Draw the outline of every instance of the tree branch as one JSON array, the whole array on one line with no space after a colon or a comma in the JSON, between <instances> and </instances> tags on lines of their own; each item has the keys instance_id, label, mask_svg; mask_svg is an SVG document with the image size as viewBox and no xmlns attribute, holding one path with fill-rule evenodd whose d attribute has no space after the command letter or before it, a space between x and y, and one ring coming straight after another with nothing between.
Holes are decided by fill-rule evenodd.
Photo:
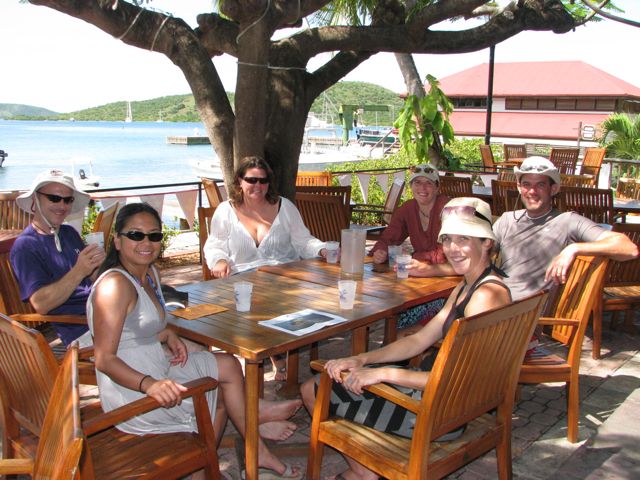
<instances>
[{"instance_id":1,"label":"tree branch","mask_svg":"<svg viewBox=\"0 0 640 480\"><path fill-rule=\"evenodd\" d=\"M583 4L584 4L591 9L596 13L601 16L608 19L621 23L636 27L640 27L640 22L638 22L611 14L601 9L609 2L605 1L599 6L594 4L589 0L581 0Z\"/></svg>"}]
</instances>

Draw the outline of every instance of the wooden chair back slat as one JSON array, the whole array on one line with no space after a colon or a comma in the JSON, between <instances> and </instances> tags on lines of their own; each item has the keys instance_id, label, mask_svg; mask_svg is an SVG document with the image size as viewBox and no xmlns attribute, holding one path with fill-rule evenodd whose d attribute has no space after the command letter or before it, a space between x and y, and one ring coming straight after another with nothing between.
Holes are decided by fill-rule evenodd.
<instances>
[{"instance_id":1,"label":"wooden chair back slat","mask_svg":"<svg viewBox=\"0 0 640 480\"><path fill-rule=\"evenodd\" d=\"M506 212L515 210L518 198L518 192L516 183L507 181L496 180L492 180L491 184L492 192L492 216L499 216Z\"/></svg>"},{"instance_id":2,"label":"wooden chair back slat","mask_svg":"<svg viewBox=\"0 0 640 480\"><path fill-rule=\"evenodd\" d=\"M351 186L296 186L296 193L303 193L325 195L333 195L340 198L344 206L346 215L350 218L351 204Z\"/></svg>"},{"instance_id":3,"label":"wooden chair back slat","mask_svg":"<svg viewBox=\"0 0 640 480\"><path fill-rule=\"evenodd\" d=\"M573 175L561 174L561 187L582 187L584 188L595 187L594 179L592 176L584 174L578 175Z\"/></svg>"},{"instance_id":4,"label":"wooden chair back slat","mask_svg":"<svg viewBox=\"0 0 640 480\"><path fill-rule=\"evenodd\" d=\"M600 189L589 187L567 187L562 188L559 195L560 205L560 209L564 211L574 211L588 218L597 223L613 224L613 194L611 190L607 189Z\"/></svg>"},{"instance_id":5,"label":"wooden chair back slat","mask_svg":"<svg viewBox=\"0 0 640 480\"><path fill-rule=\"evenodd\" d=\"M346 213L342 198L332 195L305 193L296 193L295 202L305 225L313 236L323 241L340 241L342 229L349 228L349 217Z\"/></svg>"},{"instance_id":6,"label":"wooden chair back slat","mask_svg":"<svg viewBox=\"0 0 640 480\"><path fill-rule=\"evenodd\" d=\"M298 171L296 179L296 186L332 186L332 176L330 172L320 171Z\"/></svg>"},{"instance_id":7,"label":"wooden chair back slat","mask_svg":"<svg viewBox=\"0 0 640 480\"><path fill-rule=\"evenodd\" d=\"M496 171L497 169L492 149L491 149L490 145L480 145L479 147L482 160L485 171Z\"/></svg>"},{"instance_id":8,"label":"wooden chair back slat","mask_svg":"<svg viewBox=\"0 0 640 480\"><path fill-rule=\"evenodd\" d=\"M48 405L42 428L41 437L38 446L34 467L33 478L37 479L68 480L75 478L77 474L84 441L84 436L81 428L78 367L78 346L71 346L67 352L57 376Z\"/></svg>"},{"instance_id":9,"label":"wooden chair back slat","mask_svg":"<svg viewBox=\"0 0 640 480\"><path fill-rule=\"evenodd\" d=\"M579 148L552 148L551 150L549 159L558 169L561 174L566 174L571 175L575 174L577 161L579 154Z\"/></svg>"},{"instance_id":10,"label":"wooden chair back slat","mask_svg":"<svg viewBox=\"0 0 640 480\"><path fill-rule=\"evenodd\" d=\"M390 186L385 200L384 209L385 213L381 216L384 223L388 225L391 221L392 216L394 211L398 208L400 201L401 197L405 187L405 180L394 179Z\"/></svg>"},{"instance_id":11,"label":"wooden chair back slat","mask_svg":"<svg viewBox=\"0 0 640 480\"><path fill-rule=\"evenodd\" d=\"M620 262L611 260L609 263L604 285L606 287L622 287L627 286L640 285L640 258L636 258L628 261ZM640 245L640 224L616 223L613 226L612 231L625 234L637 245Z\"/></svg>"},{"instance_id":12,"label":"wooden chair back slat","mask_svg":"<svg viewBox=\"0 0 640 480\"><path fill-rule=\"evenodd\" d=\"M512 170L510 171L501 170L498 175L497 180L505 182L508 182L517 183L517 178L515 174Z\"/></svg>"},{"instance_id":13,"label":"wooden chair back slat","mask_svg":"<svg viewBox=\"0 0 640 480\"><path fill-rule=\"evenodd\" d=\"M203 249L208 238L211 227L211 221L216 208L217 207L198 207L199 234L199 247L201 264L202 268L203 280L210 280L213 278L205 260Z\"/></svg>"},{"instance_id":14,"label":"wooden chair back slat","mask_svg":"<svg viewBox=\"0 0 640 480\"><path fill-rule=\"evenodd\" d=\"M103 233L103 237L105 248L109 248L113 225L119 204L117 201L116 203L99 212L93 227L92 232L96 233L99 232Z\"/></svg>"},{"instance_id":15,"label":"wooden chair back slat","mask_svg":"<svg viewBox=\"0 0 640 480\"><path fill-rule=\"evenodd\" d=\"M602 162L606 154L606 148L598 147L586 147L580 173L592 176L593 178L593 185L597 185Z\"/></svg>"},{"instance_id":16,"label":"wooden chair back slat","mask_svg":"<svg viewBox=\"0 0 640 480\"><path fill-rule=\"evenodd\" d=\"M505 162L509 161L513 159L519 159L526 158L527 156L526 146L517 144L503 144L503 154Z\"/></svg>"},{"instance_id":17,"label":"wooden chair back slat","mask_svg":"<svg viewBox=\"0 0 640 480\"><path fill-rule=\"evenodd\" d=\"M33 214L26 212L19 207L16 202L16 198L24 192L21 191L11 191L7 192L0 192L0 230L21 230L25 228L30 224L33 217Z\"/></svg>"},{"instance_id":18,"label":"wooden chair back slat","mask_svg":"<svg viewBox=\"0 0 640 480\"><path fill-rule=\"evenodd\" d=\"M212 179L201 177L201 182L205 191L210 207L217 207L220 203L224 201L223 195L221 190L217 183Z\"/></svg>"},{"instance_id":19,"label":"wooden chair back slat","mask_svg":"<svg viewBox=\"0 0 640 480\"><path fill-rule=\"evenodd\" d=\"M4 416L3 447L5 458L14 457L16 450L22 453L20 427L36 436L40 436L46 410L58 370L58 365L52 351L41 334L6 316L0 314L0 381L4 397L2 403Z\"/></svg>"},{"instance_id":20,"label":"wooden chair back slat","mask_svg":"<svg viewBox=\"0 0 640 480\"><path fill-rule=\"evenodd\" d=\"M460 177L448 175L440 176L440 193L450 197L450 198L463 197L469 197L473 196L471 179L467 177Z\"/></svg>"}]
</instances>

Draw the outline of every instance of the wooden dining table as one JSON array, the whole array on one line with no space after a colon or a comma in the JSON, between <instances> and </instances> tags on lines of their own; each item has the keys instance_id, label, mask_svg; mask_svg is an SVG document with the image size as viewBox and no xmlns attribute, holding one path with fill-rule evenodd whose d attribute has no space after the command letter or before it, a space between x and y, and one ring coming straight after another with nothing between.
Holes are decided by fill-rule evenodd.
<instances>
[{"instance_id":1,"label":"wooden dining table","mask_svg":"<svg viewBox=\"0 0 640 480\"><path fill-rule=\"evenodd\" d=\"M228 309L221 312L192 320L188 320L169 314L168 319L169 325L181 336L206 345L218 348L239 356L245 360L245 385L246 433L245 440L246 462L246 478L258 479L258 410L263 361L268 357L291 351L334 336L352 332L352 352L359 353L366 350L367 326L392 314L399 307L393 297L388 299L357 292L353 310L340 310L337 285L328 286L261 271L255 271L238 274L226 279L199 282L179 287L178 290L189 293L188 305L213 304ZM302 336L298 336L260 325L260 321L310 308L344 317L346 321ZM235 307L234 290L233 284L238 281L248 281L253 283L251 310L247 312L238 312Z\"/></svg>"}]
</instances>

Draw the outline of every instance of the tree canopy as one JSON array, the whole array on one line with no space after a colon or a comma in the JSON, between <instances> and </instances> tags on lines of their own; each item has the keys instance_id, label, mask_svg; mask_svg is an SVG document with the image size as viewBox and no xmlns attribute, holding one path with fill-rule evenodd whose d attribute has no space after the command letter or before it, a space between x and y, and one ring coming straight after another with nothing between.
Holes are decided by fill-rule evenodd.
<instances>
[{"instance_id":1,"label":"tree canopy","mask_svg":"<svg viewBox=\"0 0 640 480\"><path fill-rule=\"evenodd\" d=\"M192 29L181 19L145 7L148 2L115 0L29 0L34 4L46 6L90 23L127 44L164 54L182 71L193 93L198 111L217 154L220 158L226 182L230 181L235 163L246 155L262 155L269 161L281 181L283 195L292 196L306 117L315 98L376 52L449 54L476 51L498 43L525 30L548 30L561 34L575 27L580 15L568 11L560 0L516 0L505 6L483 0L333 0L225 0L216 3L216 10L198 15L198 28ZM237 80L234 112L216 70L215 58L223 52L237 58ZM310 59L327 52L336 52L314 71L309 70ZM326 15L344 8L351 14L344 16L344 24L334 21L327 25ZM457 30L442 28L442 22L457 20ZM295 26L294 34L284 37L278 31Z\"/></svg>"}]
</instances>

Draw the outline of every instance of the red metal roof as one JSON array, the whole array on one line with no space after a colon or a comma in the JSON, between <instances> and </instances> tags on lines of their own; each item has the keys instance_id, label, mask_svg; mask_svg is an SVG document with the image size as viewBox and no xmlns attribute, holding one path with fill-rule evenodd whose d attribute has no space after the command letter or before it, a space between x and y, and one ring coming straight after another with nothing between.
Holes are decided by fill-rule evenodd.
<instances>
[{"instance_id":1,"label":"red metal roof","mask_svg":"<svg viewBox=\"0 0 640 480\"><path fill-rule=\"evenodd\" d=\"M550 113L524 112L494 112L492 116L491 135L498 137L532 138L566 140L577 140L579 124L597 126L610 115L606 113L564 113L560 112ZM482 111L461 111L457 110L448 118L452 124L456 136L484 136L486 121L486 113Z\"/></svg>"},{"instance_id":2,"label":"red metal roof","mask_svg":"<svg viewBox=\"0 0 640 480\"><path fill-rule=\"evenodd\" d=\"M578 97L582 96L615 97L640 97L640 88L622 80L582 61L557 61L553 62L530 62L496 63L494 67L494 84L493 93L494 97L532 96L551 96L556 97L563 96ZM489 64L482 64L440 79L442 90L450 97L468 96L483 97L487 95L488 72Z\"/></svg>"}]
</instances>

